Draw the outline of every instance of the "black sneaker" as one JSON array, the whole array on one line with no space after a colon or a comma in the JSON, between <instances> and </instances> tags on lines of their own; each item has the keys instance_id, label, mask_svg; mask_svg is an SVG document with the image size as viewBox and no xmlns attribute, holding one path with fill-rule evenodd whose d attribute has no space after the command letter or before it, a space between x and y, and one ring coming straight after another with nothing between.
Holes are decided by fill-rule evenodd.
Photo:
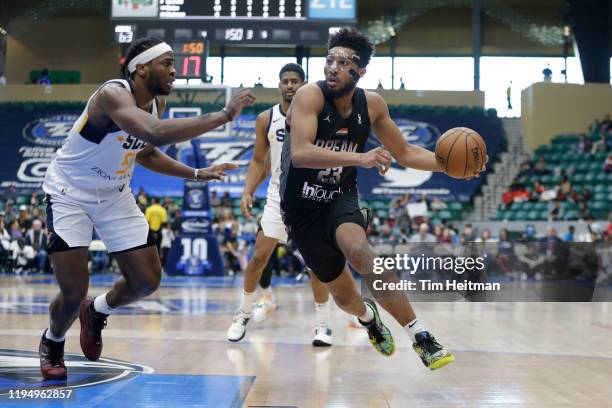
<instances>
[{"instance_id":1,"label":"black sneaker","mask_svg":"<svg viewBox=\"0 0 612 408\"><path fill-rule=\"evenodd\" d=\"M425 331L415 334L415 342L412 347L421 359L424 365L432 370L440 368L454 361L455 357L441 345L437 341L429 332Z\"/></svg>"},{"instance_id":2,"label":"black sneaker","mask_svg":"<svg viewBox=\"0 0 612 408\"><path fill-rule=\"evenodd\" d=\"M374 314L374 318L371 322L365 323L360 320L359 321L367 330L370 342L378 352L386 356L390 356L394 353L395 349L394 339L389 330L382 322L375 303L369 299L364 299L365 306L371 308Z\"/></svg>"},{"instance_id":3,"label":"black sneaker","mask_svg":"<svg viewBox=\"0 0 612 408\"><path fill-rule=\"evenodd\" d=\"M65 341L59 342L55 342L46 338L45 336L46 330L41 339L39 346L40 369L42 375L45 380L63 380L67 379L67 369L64 362L64 349Z\"/></svg>"}]
</instances>

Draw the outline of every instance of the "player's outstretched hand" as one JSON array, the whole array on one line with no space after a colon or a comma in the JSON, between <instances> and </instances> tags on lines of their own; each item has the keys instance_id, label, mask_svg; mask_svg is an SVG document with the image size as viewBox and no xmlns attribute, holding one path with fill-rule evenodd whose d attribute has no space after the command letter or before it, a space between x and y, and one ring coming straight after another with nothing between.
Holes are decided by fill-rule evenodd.
<instances>
[{"instance_id":1,"label":"player's outstretched hand","mask_svg":"<svg viewBox=\"0 0 612 408\"><path fill-rule=\"evenodd\" d=\"M244 107L253 105L256 99L252 92L249 90L243 90L234 95L225 108L230 115L234 118L239 115Z\"/></svg>"},{"instance_id":2,"label":"player's outstretched hand","mask_svg":"<svg viewBox=\"0 0 612 408\"><path fill-rule=\"evenodd\" d=\"M252 219L251 209L253 205L253 199L252 195L248 194L243 194L240 204L240 207L242 212L248 219Z\"/></svg>"},{"instance_id":3,"label":"player's outstretched hand","mask_svg":"<svg viewBox=\"0 0 612 408\"><path fill-rule=\"evenodd\" d=\"M227 177L226 170L234 170L239 168L236 164L225 163L205 168L198 169L198 180L204 181L217 180L222 180L226 175Z\"/></svg>"},{"instance_id":4,"label":"player's outstretched hand","mask_svg":"<svg viewBox=\"0 0 612 408\"><path fill-rule=\"evenodd\" d=\"M368 168L377 167L381 175L383 175L387 172L391 165L392 161L392 156L385 148L378 147L363 154L361 158L362 160L360 167Z\"/></svg>"}]
</instances>

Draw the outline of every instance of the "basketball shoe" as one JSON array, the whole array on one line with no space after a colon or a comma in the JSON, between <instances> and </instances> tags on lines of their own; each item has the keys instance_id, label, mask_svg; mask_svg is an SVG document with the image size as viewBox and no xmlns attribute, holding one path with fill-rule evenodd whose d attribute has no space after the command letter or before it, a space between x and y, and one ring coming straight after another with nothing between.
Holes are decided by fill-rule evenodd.
<instances>
[{"instance_id":1,"label":"basketball shoe","mask_svg":"<svg viewBox=\"0 0 612 408\"><path fill-rule=\"evenodd\" d=\"M276 309L276 304L274 299L269 295L263 295L258 302L254 305L252 313L253 319L256 322L260 322L264 321L267 317L269 315Z\"/></svg>"},{"instance_id":2,"label":"basketball shoe","mask_svg":"<svg viewBox=\"0 0 612 408\"><path fill-rule=\"evenodd\" d=\"M59 342L55 342L46 338L44 332L39 345L40 370L42 375L45 380L65 380L67 377L67 369L64 362L64 349L65 341Z\"/></svg>"},{"instance_id":3,"label":"basketball shoe","mask_svg":"<svg viewBox=\"0 0 612 408\"><path fill-rule=\"evenodd\" d=\"M311 344L315 347L328 347L332 346L332 330L326 326L320 325L315 328L315 335Z\"/></svg>"},{"instance_id":4,"label":"basketball shoe","mask_svg":"<svg viewBox=\"0 0 612 408\"><path fill-rule=\"evenodd\" d=\"M86 358L92 361L96 361L101 355L103 345L101 335L101 331L106 327L108 315L97 312L93 306L94 299L88 296L82 303L80 307L79 319L81 324L80 341L81 348Z\"/></svg>"},{"instance_id":5,"label":"basketball shoe","mask_svg":"<svg viewBox=\"0 0 612 408\"><path fill-rule=\"evenodd\" d=\"M241 310L238 310L235 315L231 325L227 332L227 336L228 340L233 342L237 342L243 339L246 333L246 326L251 318L251 313L246 313Z\"/></svg>"},{"instance_id":6,"label":"basketball shoe","mask_svg":"<svg viewBox=\"0 0 612 408\"><path fill-rule=\"evenodd\" d=\"M413 343L413 348L421 359L424 365L432 370L435 370L444 366L454 361L455 357L441 345L437 341L429 332L424 331L416 334L415 337L415 343Z\"/></svg>"},{"instance_id":7,"label":"basketball shoe","mask_svg":"<svg viewBox=\"0 0 612 408\"><path fill-rule=\"evenodd\" d=\"M371 299L364 299L365 306L371 308L374 314L374 317L371 322L365 323L360 320L359 321L367 330L370 342L376 349L380 353L386 356L391 356L395 350L394 338L388 328L383 324L375 304Z\"/></svg>"}]
</instances>

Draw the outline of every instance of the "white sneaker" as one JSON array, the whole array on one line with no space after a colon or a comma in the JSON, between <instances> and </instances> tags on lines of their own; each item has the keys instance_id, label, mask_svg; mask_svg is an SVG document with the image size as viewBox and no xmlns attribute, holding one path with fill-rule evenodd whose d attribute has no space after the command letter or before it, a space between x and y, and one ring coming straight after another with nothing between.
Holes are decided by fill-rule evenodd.
<instances>
[{"instance_id":1,"label":"white sneaker","mask_svg":"<svg viewBox=\"0 0 612 408\"><path fill-rule=\"evenodd\" d=\"M246 313L241 310L239 310L235 315L231 325L227 332L227 336L228 340L233 342L237 342L244 338L246 331L246 325L251 317L251 313Z\"/></svg>"},{"instance_id":2,"label":"white sneaker","mask_svg":"<svg viewBox=\"0 0 612 408\"><path fill-rule=\"evenodd\" d=\"M268 295L263 295L258 302L254 305L253 310L253 320L256 322L261 322L265 320L269 314L270 314L276 309L276 305L274 300Z\"/></svg>"},{"instance_id":3,"label":"white sneaker","mask_svg":"<svg viewBox=\"0 0 612 408\"><path fill-rule=\"evenodd\" d=\"M331 329L326 326L317 326L315 330L315 335L311 344L315 347L328 347L332 346L332 333Z\"/></svg>"}]
</instances>

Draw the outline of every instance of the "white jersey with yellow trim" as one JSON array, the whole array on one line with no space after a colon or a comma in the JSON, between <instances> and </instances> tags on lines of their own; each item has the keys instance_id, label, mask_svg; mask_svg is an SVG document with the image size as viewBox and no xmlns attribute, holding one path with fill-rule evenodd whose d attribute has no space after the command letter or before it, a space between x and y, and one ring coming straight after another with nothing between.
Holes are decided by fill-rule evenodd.
<instances>
[{"instance_id":1,"label":"white jersey with yellow trim","mask_svg":"<svg viewBox=\"0 0 612 408\"><path fill-rule=\"evenodd\" d=\"M282 147L283 145L285 134L285 114L282 110L281 105L277 104L270 108L270 119L268 124L267 137L270 148L271 170L270 176L271 176L267 191L267 197L280 203L280 197L279 192L280 184L281 162Z\"/></svg>"},{"instance_id":2,"label":"white jersey with yellow trim","mask_svg":"<svg viewBox=\"0 0 612 408\"><path fill-rule=\"evenodd\" d=\"M43 190L48 191L45 186L60 180L80 189L87 190L118 188L129 183L133 173L136 155L148 144L127 133L114 124L110 128L100 129L88 122L88 107L92 99L101 88L110 83L118 83L133 93L129 81L121 79L115 79L106 82L97 89L88 100L84 110L71 129L67 138L48 168L43 185ZM155 99L150 114L157 117L157 101Z\"/></svg>"}]
</instances>

